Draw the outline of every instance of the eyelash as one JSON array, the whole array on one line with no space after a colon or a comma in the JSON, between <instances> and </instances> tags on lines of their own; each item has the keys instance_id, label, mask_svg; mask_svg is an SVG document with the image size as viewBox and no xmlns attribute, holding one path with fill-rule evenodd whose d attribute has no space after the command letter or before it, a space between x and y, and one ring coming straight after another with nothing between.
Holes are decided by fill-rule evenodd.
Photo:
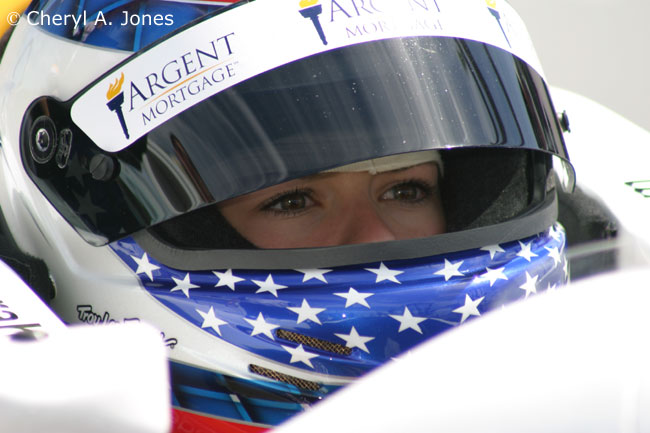
<instances>
[{"instance_id":1,"label":"eyelash","mask_svg":"<svg viewBox=\"0 0 650 433\"><path fill-rule=\"evenodd\" d=\"M409 203L404 204L412 204L417 205L424 201L435 193L439 185L433 185L428 182L422 180L422 179L413 178L411 179L398 181L386 189L382 196L389 191L402 186L415 186L423 193L423 197Z\"/></svg>"},{"instance_id":2,"label":"eyelash","mask_svg":"<svg viewBox=\"0 0 650 433\"><path fill-rule=\"evenodd\" d=\"M300 214L306 209L286 210L273 209L273 207L279 204L284 200L292 196L303 196L312 201L316 201L313 198L313 190L309 188L297 188L279 193L264 202L260 207L261 211L275 215L288 217ZM383 195L392 190L401 186L408 186L412 185L416 187L422 192L423 196L416 200L409 202L404 201L403 204L408 205L418 205L433 195L438 187L437 185L432 185L428 182L416 178L412 179L398 181L384 190Z\"/></svg>"},{"instance_id":3,"label":"eyelash","mask_svg":"<svg viewBox=\"0 0 650 433\"><path fill-rule=\"evenodd\" d=\"M297 210L293 211L289 210L282 210L272 209L272 207L282 202L282 200L294 195L302 195L313 201L312 194L313 196L313 190L306 188L297 188L279 193L266 200L260 207L261 211L270 213L274 215L283 216L290 216L297 215L305 210Z\"/></svg>"}]
</instances>

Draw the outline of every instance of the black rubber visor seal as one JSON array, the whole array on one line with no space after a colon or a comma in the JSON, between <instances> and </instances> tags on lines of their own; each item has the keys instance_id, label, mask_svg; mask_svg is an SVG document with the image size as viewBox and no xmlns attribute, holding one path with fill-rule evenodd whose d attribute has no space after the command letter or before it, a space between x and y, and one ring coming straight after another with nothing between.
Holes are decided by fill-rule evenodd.
<instances>
[{"instance_id":1,"label":"black rubber visor seal","mask_svg":"<svg viewBox=\"0 0 650 433\"><path fill-rule=\"evenodd\" d=\"M338 266L404 259L417 258L468 250L522 239L542 233L555 223L558 213L557 194L551 193L534 209L519 217L502 223L456 232L442 234L424 238L329 247L293 249L251 249L191 250L174 247L165 243L145 229L133 235L134 240L152 257L168 267L189 271L235 268L240 269L301 269Z\"/></svg>"}]
</instances>

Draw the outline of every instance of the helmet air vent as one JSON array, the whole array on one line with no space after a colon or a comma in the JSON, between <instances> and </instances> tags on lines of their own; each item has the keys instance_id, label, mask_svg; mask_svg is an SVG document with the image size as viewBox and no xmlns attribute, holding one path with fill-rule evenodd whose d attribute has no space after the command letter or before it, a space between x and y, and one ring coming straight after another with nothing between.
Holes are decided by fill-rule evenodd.
<instances>
[{"instance_id":1,"label":"helmet air vent","mask_svg":"<svg viewBox=\"0 0 650 433\"><path fill-rule=\"evenodd\" d=\"M248 369L253 373L260 375L273 380L289 384L305 390L318 391L321 387L318 383L306 380L282 373L266 368L257 365L251 364Z\"/></svg>"},{"instance_id":2,"label":"helmet air vent","mask_svg":"<svg viewBox=\"0 0 650 433\"><path fill-rule=\"evenodd\" d=\"M325 340L319 339L283 329L278 329L276 332L276 336L281 339L304 345L312 348L340 355L348 356L352 354L352 349L342 345Z\"/></svg>"}]
</instances>

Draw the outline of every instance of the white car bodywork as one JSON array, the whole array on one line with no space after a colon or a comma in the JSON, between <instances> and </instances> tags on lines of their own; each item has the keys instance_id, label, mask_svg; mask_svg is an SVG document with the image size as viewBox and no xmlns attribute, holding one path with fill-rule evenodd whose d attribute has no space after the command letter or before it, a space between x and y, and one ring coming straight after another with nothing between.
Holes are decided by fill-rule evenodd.
<instances>
[{"instance_id":1,"label":"white car bodywork","mask_svg":"<svg viewBox=\"0 0 650 433\"><path fill-rule=\"evenodd\" d=\"M0 274L3 282L0 289L0 430L4 432L21 433L45 432L54 433L99 432L162 433L169 430L170 422L168 375L165 349L158 331L147 325L136 323L99 326L79 325L68 327L56 316L8 266L0 261Z\"/></svg>"}]
</instances>

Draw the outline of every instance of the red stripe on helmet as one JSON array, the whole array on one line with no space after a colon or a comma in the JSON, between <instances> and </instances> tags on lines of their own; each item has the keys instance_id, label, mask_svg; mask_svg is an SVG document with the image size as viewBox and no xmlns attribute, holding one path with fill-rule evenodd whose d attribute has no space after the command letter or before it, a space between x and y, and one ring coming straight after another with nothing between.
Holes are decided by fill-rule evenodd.
<instances>
[{"instance_id":1,"label":"red stripe on helmet","mask_svg":"<svg viewBox=\"0 0 650 433\"><path fill-rule=\"evenodd\" d=\"M268 430L269 428L264 426L240 423L233 421L229 421L201 415L176 408L172 408L172 428L171 433L187 433L194 432L209 433L260 433Z\"/></svg>"}]
</instances>

